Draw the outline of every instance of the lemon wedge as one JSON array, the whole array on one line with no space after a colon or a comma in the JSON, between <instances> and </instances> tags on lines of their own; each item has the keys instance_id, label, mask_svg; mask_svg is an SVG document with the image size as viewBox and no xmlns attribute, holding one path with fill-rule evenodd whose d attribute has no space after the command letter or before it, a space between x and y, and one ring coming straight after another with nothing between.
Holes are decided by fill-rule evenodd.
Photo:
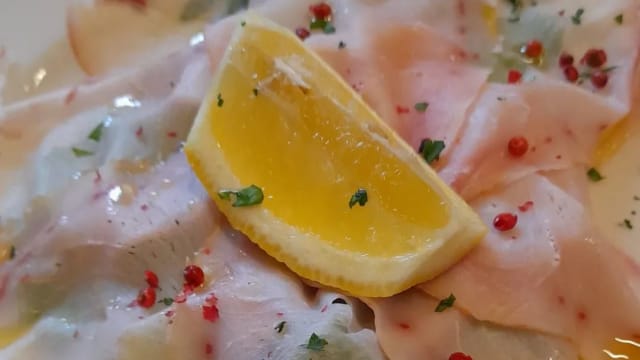
<instances>
[{"instance_id":1,"label":"lemon wedge","mask_svg":"<svg viewBox=\"0 0 640 360\"><path fill-rule=\"evenodd\" d=\"M475 214L404 141L385 124L337 74L288 30L256 15L247 14L235 33L215 75L212 86L199 111L184 148L190 165L219 208L233 225L273 257L282 262L299 275L327 286L340 289L357 296L377 297L393 295L437 275L457 261L476 244L487 229Z\"/></svg>"}]
</instances>

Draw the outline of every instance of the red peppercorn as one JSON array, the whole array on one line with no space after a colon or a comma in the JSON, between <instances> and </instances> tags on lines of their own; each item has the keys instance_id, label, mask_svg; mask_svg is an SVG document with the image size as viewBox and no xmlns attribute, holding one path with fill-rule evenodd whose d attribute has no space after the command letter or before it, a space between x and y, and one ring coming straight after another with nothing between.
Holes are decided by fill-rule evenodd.
<instances>
[{"instance_id":1,"label":"red peppercorn","mask_svg":"<svg viewBox=\"0 0 640 360\"><path fill-rule=\"evenodd\" d=\"M526 138L521 136L515 136L509 140L508 145L508 150L511 155L515 157L520 157L524 155L528 150L528 142Z\"/></svg>"},{"instance_id":2,"label":"red peppercorn","mask_svg":"<svg viewBox=\"0 0 640 360\"><path fill-rule=\"evenodd\" d=\"M400 105L396 105L396 112L399 114L406 114L410 112L410 109L407 107L402 106Z\"/></svg>"},{"instance_id":3,"label":"red peppercorn","mask_svg":"<svg viewBox=\"0 0 640 360\"><path fill-rule=\"evenodd\" d=\"M202 315L204 319L209 321L214 322L219 318L219 313L218 308L214 305L203 305L202 308Z\"/></svg>"},{"instance_id":4,"label":"red peppercorn","mask_svg":"<svg viewBox=\"0 0 640 360\"><path fill-rule=\"evenodd\" d=\"M155 289L151 287L147 287L146 289L140 291L137 297L136 301L138 305L144 308L151 308L156 302L156 294Z\"/></svg>"},{"instance_id":5,"label":"red peppercorn","mask_svg":"<svg viewBox=\"0 0 640 360\"><path fill-rule=\"evenodd\" d=\"M598 68L605 64L607 60L606 52L602 49L589 49L582 58L580 62L581 64L585 64L593 68Z\"/></svg>"},{"instance_id":6,"label":"red peppercorn","mask_svg":"<svg viewBox=\"0 0 640 360\"><path fill-rule=\"evenodd\" d=\"M532 206L533 208L534 202L529 200L527 201L521 205L518 206L519 211L524 212L528 211Z\"/></svg>"},{"instance_id":7,"label":"red peppercorn","mask_svg":"<svg viewBox=\"0 0 640 360\"><path fill-rule=\"evenodd\" d=\"M501 213L496 215L493 221L493 227L502 232L511 230L515 227L518 218L516 214L510 213Z\"/></svg>"},{"instance_id":8,"label":"red peppercorn","mask_svg":"<svg viewBox=\"0 0 640 360\"><path fill-rule=\"evenodd\" d=\"M298 27L295 31L296 35L302 40L304 40L310 36L310 31L307 29L302 27Z\"/></svg>"},{"instance_id":9,"label":"red peppercorn","mask_svg":"<svg viewBox=\"0 0 640 360\"><path fill-rule=\"evenodd\" d=\"M520 71L516 70L509 70L508 75L508 79L507 79L509 84L513 84L517 83L521 80L522 76L522 74Z\"/></svg>"},{"instance_id":10,"label":"red peppercorn","mask_svg":"<svg viewBox=\"0 0 640 360\"><path fill-rule=\"evenodd\" d=\"M449 356L449 360L472 360L474 359L470 356L464 353L460 352L454 352Z\"/></svg>"},{"instance_id":11,"label":"red peppercorn","mask_svg":"<svg viewBox=\"0 0 640 360\"><path fill-rule=\"evenodd\" d=\"M184 268L183 274L185 283L188 287L195 288L201 286L204 282L204 272L199 266L195 265L189 265Z\"/></svg>"},{"instance_id":12,"label":"red peppercorn","mask_svg":"<svg viewBox=\"0 0 640 360\"><path fill-rule=\"evenodd\" d=\"M591 74L591 75L590 79L593 86L597 88L603 88L607 85L608 79L608 75L607 73L603 71L598 70Z\"/></svg>"},{"instance_id":13,"label":"red peppercorn","mask_svg":"<svg viewBox=\"0 0 640 360\"><path fill-rule=\"evenodd\" d=\"M543 44L538 40L530 40L527 44L523 46L522 51L526 57L531 58L537 58L541 56L543 52Z\"/></svg>"},{"instance_id":14,"label":"red peppercorn","mask_svg":"<svg viewBox=\"0 0 640 360\"><path fill-rule=\"evenodd\" d=\"M330 18L332 14L332 10L331 6L324 2L320 2L320 3L312 5L309 6L309 10L312 14L315 19L325 20L326 22Z\"/></svg>"},{"instance_id":15,"label":"red peppercorn","mask_svg":"<svg viewBox=\"0 0 640 360\"><path fill-rule=\"evenodd\" d=\"M579 76L578 70L577 70L575 66L571 65L567 66L563 69L564 75L567 81L574 83L578 80Z\"/></svg>"},{"instance_id":16,"label":"red peppercorn","mask_svg":"<svg viewBox=\"0 0 640 360\"><path fill-rule=\"evenodd\" d=\"M570 54L566 53L562 53L559 58L559 66L563 68L567 66L569 66L573 65L574 61L574 57Z\"/></svg>"},{"instance_id":17,"label":"red peppercorn","mask_svg":"<svg viewBox=\"0 0 640 360\"><path fill-rule=\"evenodd\" d=\"M144 274L145 276L145 280L148 285L153 288L158 288L159 284L159 281L157 276L154 272L149 270L145 270Z\"/></svg>"}]
</instances>

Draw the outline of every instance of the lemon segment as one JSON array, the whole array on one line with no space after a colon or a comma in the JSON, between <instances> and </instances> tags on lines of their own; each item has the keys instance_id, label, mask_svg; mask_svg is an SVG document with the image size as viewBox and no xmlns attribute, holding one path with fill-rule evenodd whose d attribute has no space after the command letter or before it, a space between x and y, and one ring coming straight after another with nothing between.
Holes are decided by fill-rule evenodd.
<instances>
[{"instance_id":1,"label":"lemon segment","mask_svg":"<svg viewBox=\"0 0 640 360\"><path fill-rule=\"evenodd\" d=\"M274 257L302 276L331 287L335 287L359 296L389 296L435 276L452 264L473 247L485 232L485 227L468 206L449 189L412 149L397 136L323 61L310 51L288 30L255 15L248 15L243 26L236 31L215 76L211 89L201 108L185 145L185 152L194 171L220 209L234 226ZM236 208L216 194L223 189L240 189L253 184L264 191L264 202L253 207ZM349 199L359 188L366 190L368 201L363 205L349 206Z\"/></svg>"}]
</instances>

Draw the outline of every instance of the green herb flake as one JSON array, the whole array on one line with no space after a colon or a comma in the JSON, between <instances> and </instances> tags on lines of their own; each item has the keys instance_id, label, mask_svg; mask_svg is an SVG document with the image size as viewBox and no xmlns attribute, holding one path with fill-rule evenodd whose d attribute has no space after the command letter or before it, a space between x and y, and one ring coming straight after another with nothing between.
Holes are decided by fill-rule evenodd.
<instances>
[{"instance_id":1,"label":"green herb flake","mask_svg":"<svg viewBox=\"0 0 640 360\"><path fill-rule=\"evenodd\" d=\"M633 226L630 220L625 218L622 223L621 225L626 228L631 230L632 228L633 230Z\"/></svg>"},{"instance_id":2,"label":"green herb flake","mask_svg":"<svg viewBox=\"0 0 640 360\"><path fill-rule=\"evenodd\" d=\"M162 299L157 303L161 303L165 305L166 306L170 306L172 305L174 301L173 299L169 297L166 297Z\"/></svg>"},{"instance_id":3,"label":"green herb flake","mask_svg":"<svg viewBox=\"0 0 640 360\"><path fill-rule=\"evenodd\" d=\"M322 30L330 23L322 19L313 19L310 24L309 28L312 30L316 29L321 30Z\"/></svg>"},{"instance_id":4,"label":"green herb flake","mask_svg":"<svg viewBox=\"0 0 640 360\"><path fill-rule=\"evenodd\" d=\"M589 179L594 182L598 182L604 179L604 178L597 169L593 168L588 169L587 173L586 173Z\"/></svg>"},{"instance_id":5,"label":"green herb flake","mask_svg":"<svg viewBox=\"0 0 640 360\"><path fill-rule=\"evenodd\" d=\"M418 151L426 162L430 164L439 159L441 152L445 149L445 145L444 141L440 140L433 140L426 138L428 139L423 139L419 147Z\"/></svg>"},{"instance_id":6,"label":"green herb flake","mask_svg":"<svg viewBox=\"0 0 640 360\"><path fill-rule=\"evenodd\" d=\"M262 189L255 185L251 185L247 187L240 190L222 190L217 193L219 197L224 200L231 200L231 195L235 196L235 200L232 204L233 207L243 207L255 205L262 203L264 196Z\"/></svg>"},{"instance_id":7,"label":"green herb flake","mask_svg":"<svg viewBox=\"0 0 640 360\"><path fill-rule=\"evenodd\" d=\"M440 301L435 309L435 312L442 312L449 308L453 306L456 300L456 297L452 294L450 294L447 298L443 299Z\"/></svg>"},{"instance_id":8,"label":"green herb flake","mask_svg":"<svg viewBox=\"0 0 640 360\"><path fill-rule=\"evenodd\" d=\"M102 132L104 127L104 123L100 123L92 130L88 136L89 139L94 141L99 142L102 136Z\"/></svg>"},{"instance_id":9,"label":"green herb flake","mask_svg":"<svg viewBox=\"0 0 640 360\"><path fill-rule=\"evenodd\" d=\"M429 105L429 103L427 102L419 102L414 105L415 110L422 113L426 111Z\"/></svg>"},{"instance_id":10,"label":"green herb flake","mask_svg":"<svg viewBox=\"0 0 640 360\"><path fill-rule=\"evenodd\" d=\"M217 105L218 107L222 107L224 103L224 99L222 97L220 93L217 96Z\"/></svg>"},{"instance_id":11,"label":"green herb flake","mask_svg":"<svg viewBox=\"0 0 640 360\"><path fill-rule=\"evenodd\" d=\"M325 340L326 339L320 337L314 333L312 333L306 345L305 344L306 349L312 350L315 351L321 351L325 348L323 347L329 343Z\"/></svg>"},{"instance_id":12,"label":"green herb flake","mask_svg":"<svg viewBox=\"0 0 640 360\"><path fill-rule=\"evenodd\" d=\"M593 74L591 72L585 71L583 72L581 72L578 77L579 79L578 85L579 84L580 84L582 80L591 78ZM599 70L602 72L609 73L619 67L617 66L610 66Z\"/></svg>"},{"instance_id":13,"label":"green herb flake","mask_svg":"<svg viewBox=\"0 0 640 360\"><path fill-rule=\"evenodd\" d=\"M258 96L258 92L259 92L257 88L253 88L252 91L254 96Z\"/></svg>"},{"instance_id":14,"label":"green herb flake","mask_svg":"<svg viewBox=\"0 0 640 360\"><path fill-rule=\"evenodd\" d=\"M614 21L618 24L620 25L623 24L623 14L621 13L614 17Z\"/></svg>"},{"instance_id":15,"label":"green herb flake","mask_svg":"<svg viewBox=\"0 0 640 360\"><path fill-rule=\"evenodd\" d=\"M346 43L344 41L340 41L338 45L338 49L344 49L346 47Z\"/></svg>"},{"instance_id":16,"label":"green herb flake","mask_svg":"<svg viewBox=\"0 0 640 360\"><path fill-rule=\"evenodd\" d=\"M322 29L325 34L330 34L335 33L336 30L333 24L331 23L326 23L326 25Z\"/></svg>"},{"instance_id":17,"label":"green herb flake","mask_svg":"<svg viewBox=\"0 0 640 360\"><path fill-rule=\"evenodd\" d=\"M246 25L246 21L241 21L240 25L243 27Z\"/></svg>"},{"instance_id":18,"label":"green herb flake","mask_svg":"<svg viewBox=\"0 0 640 360\"><path fill-rule=\"evenodd\" d=\"M71 150L76 157L83 157L90 156L94 154L93 152L75 147L72 147Z\"/></svg>"},{"instance_id":19,"label":"green herb flake","mask_svg":"<svg viewBox=\"0 0 640 360\"><path fill-rule=\"evenodd\" d=\"M582 17L583 13L584 15L584 10L583 8L579 8L575 13L575 14L571 16L571 21L572 21L574 25L581 25Z\"/></svg>"},{"instance_id":20,"label":"green herb flake","mask_svg":"<svg viewBox=\"0 0 640 360\"><path fill-rule=\"evenodd\" d=\"M368 199L368 195L366 190L361 188L359 188L351 197L349 201L349 208L353 208L356 204L363 206L367 203Z\"/></svg>"},{"instance_id":21,"label":"green herb flake","mask_svg":"<svg viewBox=\"0 0 640 360\"><path fill-rule=\"evenodd\" d=\"M274 328L277 332L278 333L282 333L284 330L286 323L286 321L281 321L281 322L277 324Z\"/></svg>"},{"instance_id":22,"label":"green herb flake","mask_svg":"<svg viewBox=\"0 0 640 360\"><path fill-rule=\"evenodd\" d=\"M9 253L9 259L14 259L16 255L16 249L14 245L13 244L10 248Z\"/></svg>"}]
</instances>

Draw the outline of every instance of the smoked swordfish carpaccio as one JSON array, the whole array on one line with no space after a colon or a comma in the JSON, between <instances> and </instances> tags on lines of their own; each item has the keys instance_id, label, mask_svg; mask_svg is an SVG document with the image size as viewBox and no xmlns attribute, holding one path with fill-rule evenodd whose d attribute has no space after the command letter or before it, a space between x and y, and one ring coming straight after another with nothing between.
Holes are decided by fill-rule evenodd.
<instances>
[{"instance_id":1,"label":"smoked swordfish carpaccio","mask_svg":"<svg viewBox=\"0 0 640 360\"><path fill-rule=\"evenodd\" d=\"M126 32L111 34L77 21L70 28L83 69L100 76L81 84L0 108L1 237L6 246L6 259L0 267L0 359L579 359L598 360L624 353L628 359L639 358L640 326L640 269L636 255L619 250L614 241L595 229L587 186L601 176L589 164L601 133L635 110L637 99L638 5L636 1L476 1L344 0L331 2L331 28L308 29L310 7L316 1L268 0L250 2L252 10L291 29L340 74L403 139L418 151L426 138L446 145L430 164L475 210L491 230L476 249L439 277L390 298L357 298L309 285L232 229L210 201L186 162L180 149L233 31L242 21L244 11L207 25L203 41L183 48L173 39L156 46L158 39L140 37L140 48L161 55L151 61L133 53L119 58L100 55L124 50L115 48ZM114 4L142 12L155 2L122 1ZM83 9L99 20L101 2ZM455 298L444 311L433 311L452 294ZM89 38L100 46L82 47Z\"/></svg>"}]
</instances>

